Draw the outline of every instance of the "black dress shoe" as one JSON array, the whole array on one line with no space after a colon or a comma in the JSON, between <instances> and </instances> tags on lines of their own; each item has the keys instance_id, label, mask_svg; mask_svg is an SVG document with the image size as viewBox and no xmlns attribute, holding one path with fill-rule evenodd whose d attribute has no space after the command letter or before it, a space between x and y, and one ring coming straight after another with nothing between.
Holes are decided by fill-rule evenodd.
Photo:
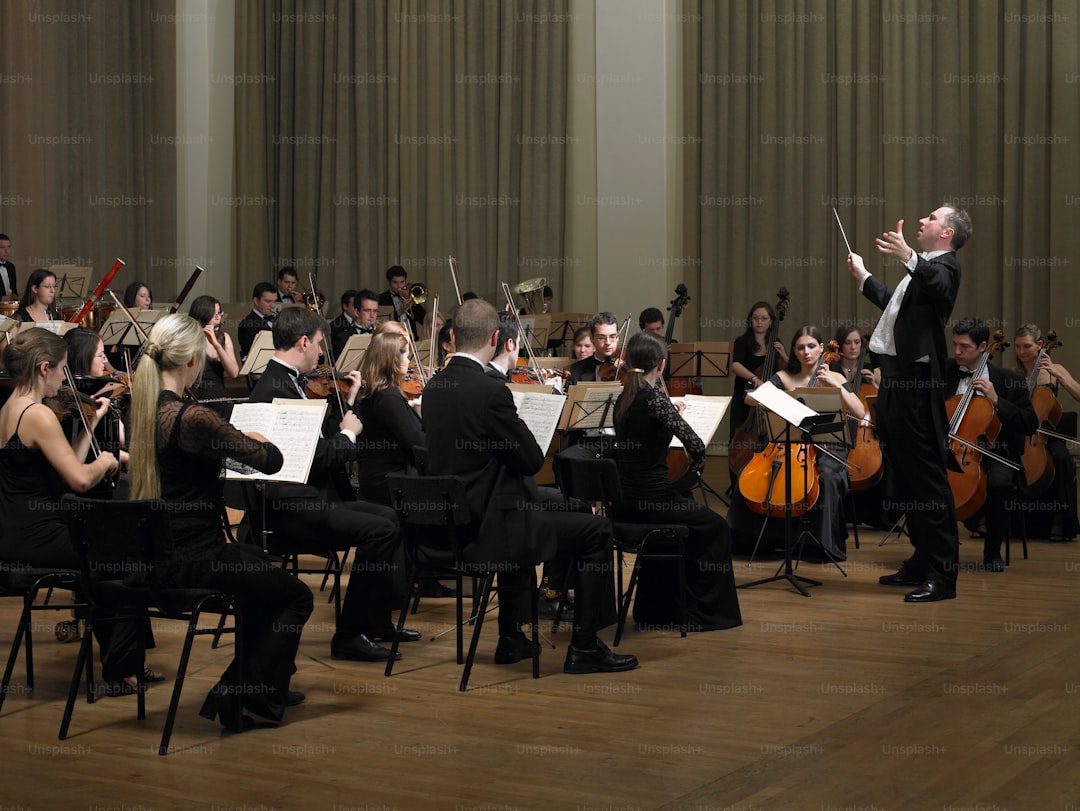
<instances>
[{"instance_id":1,"label":"black dress shoe","mask_svg":"<svg viewBox=\"0 0 1080 811\"><path fill-rule=\"evenodd\" d=\"M905 595L904 600L910 603L921 603L939 601L956 598L955 586L944 584L934 580L927 580L914 590Z\"/></svg>"},{"instance_id":2,"label":"black dress shoe","mask_svg":"<svg viewBox=\"0 0 1080 811\"><path fill-rule=\"evenodd\" d=\"M290 690L286 692L284 703L286 707L291 707L303 704L306 700L306 696L303 692Z\"/></svg>"},{"instance_id":3,"label":"black dress shoe","mask_svg":"<svg viewBox=\"0 0 1080 811\"><path fill-rule=\"evenodd\" d=\"M371 639L378 642L393 642L395 635L395 629L392 625L391 627L374 632L366 635ZM412 629L404 628L401 633L401 642L414 642L419 641L423 638L421 632Z\"/></svg>"},{"instance_id":4,"label":"black dress shoe","mask_svg":"<svg viewBox=\"0 0 1080 811\"><path fill-rule=\"evenodd\" d=\"M534 646L533 641L522 633L515 636L500 636L494 656L494 663L499 664L513 664L521 661L526 658L531 659L538 649L538 645Z\"/></svg>"},{"instance_id":5,"label":"black dress shoe","mask_svg":"<svg viewBox=\"0 0 1080 811\"><path fill-rule=\"evenodd\" d=\"M564 673L571 674L584 674L600 672L620 672L635 669L639 663L635 656L627 654L617 654L613 652L601 641L597 638L594 649L588 650L578 649L572 645L568 647L567 654L564 664Z\"/></svg>"},{"instance_id":6,"label":"black dress shoe","mask_svg":"<svg viewBox=\"0 0 1080 811\"><path fill-rule=\"evenodd\" d=\"M896 573L879 577L879 584L891 586L920 586L924 581L925 577L918 577L910 573L903 567Z\"/></svg>"},{"instance_id":7,"label":"black dress shoe","mask_svg":"<svg viewBox=\"0 0 1080 811\"><path fill-rule=\"evenodd\" d=\"M331 658L340 660L384 662L390 658L390 650L380 645L365 634L358 634L352 637L339 639L336 635L331 642ZM402 658L399 651L394 660Z\"/></svg>"}]
</instances>

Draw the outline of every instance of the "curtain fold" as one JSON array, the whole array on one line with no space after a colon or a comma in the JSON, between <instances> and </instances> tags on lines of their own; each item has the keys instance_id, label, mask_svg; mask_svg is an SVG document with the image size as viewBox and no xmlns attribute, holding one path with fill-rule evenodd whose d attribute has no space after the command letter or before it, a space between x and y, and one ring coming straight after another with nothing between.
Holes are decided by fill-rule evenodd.
<instances>
[{"instance_id":1,"label":"curtain fold","mask_svg":"<svg viewBox=\"0 0 1080 811\"><path fill-rule=\"evenodd\" d=\"M239 196L269 203L236 209L237 297L246 297L255 282L269 278L284 263L296 266L306 287L308 270L318 270L320 288L336 292L364 286L382 290L386 268L403 264L412 280L425 281L447 306L454 300L446 258L452 253L458 258L462 287L494 300L501 281L514 283L532 275L529 260L563 255L567 56L566 1L382 0L371 2L272 0L237 4L237 73L265 79L237 84L236 184Z\"/></svg>"}]
</instances>

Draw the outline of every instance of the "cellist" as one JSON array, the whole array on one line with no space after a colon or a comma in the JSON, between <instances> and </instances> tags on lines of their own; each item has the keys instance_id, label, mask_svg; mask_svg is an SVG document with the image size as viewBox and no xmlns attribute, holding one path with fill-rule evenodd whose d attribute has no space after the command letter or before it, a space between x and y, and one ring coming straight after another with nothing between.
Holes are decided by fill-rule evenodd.
<instances>
[{"instance_id":1,"label":"cellist","mask_svg":"<svg viewBox=\"0 0 1080 811\"><path fill-rule=\"evenodd\" d=\"M1061 511L1055 515L1049 533L1049 540L1057 542L1071 540L1080 530L1077 519L1077 513L1075 481L1075 465L1062 440L1049 437L1047 446L1053 454L1056 476L1053 492L1061 495L1055 497L1063 507ZM1080 384L1063 365L1052 362L1050 356L1044 354L1039 363L1041 376L1042 372L1049 374L1050 384L1055 392L1063 388L1075 401L1080 401ZM1063 467L1058 467L1058 453L1053 450L1056 445L1064 450ZM1061 490L1056 490L1060 484Z\"/></svg>"},{"instance_id":2,"label":"cellist","mask_svg":"<svg viewBox=\"0 0 1080 811\"><path fill-rule=\"evenodd\" d=\"M816 455L820 493L817 503L810 513L812 533L831 560L842 561L846 559L846 527L843 519L842 500L847 491L847 480L843 460L846 455L846 447L831 442L827 447L829 454L821 453ZM860 419L865 415L865 409L856 395L844 388L845 378L841 373L832 371L821 361L824 347L822 335L816 326L803 326L794 334L787 366L766 381L785 391L814 385L835 387L840 390L845 408L851 416ZM802 471L792 469L793 490L802 476Z\"/></svg>"},{"instance_id":3,"label":"cellist","mask_svg":"<svg viewBox=\"0 0 1080 811\"><path fill-rule=\"evenodd\" d=\"M964 318L952 327L953 358L945 367L946 395L964 395L971 386L978 396L985 397L993 407L1002 428L993 443L980 438L979 446L1018 464L1024 439L1037 429L1038 422L1029 398L1024 378L1015 372L994 364L985 364L983 375L978 377L972 375L989 343L989 328L985 322L974 318ZM1009 503L1016 503L1010 491L1016 481L1017 471L991 458L983 456L983 464L987 482L985 502L982 509L964 523L969 529L979 526L980 519L985 521L983 560L984 569L991 572L1004 572L1005 565L1000 553L1005 528L1009 519Z\"/></svg>"}]
</instances>

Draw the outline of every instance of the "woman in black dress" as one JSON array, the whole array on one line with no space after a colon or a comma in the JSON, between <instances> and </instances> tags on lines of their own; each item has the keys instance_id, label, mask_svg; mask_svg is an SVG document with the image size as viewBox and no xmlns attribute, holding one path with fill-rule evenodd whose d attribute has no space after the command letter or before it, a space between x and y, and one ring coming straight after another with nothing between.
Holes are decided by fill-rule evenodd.
<instances>
[{"instance_id":1,"label":"woman in black dress","mask_svg":"<svg viewBox=\"0 0 1080 811\"><path fill-rule=\"evenodd\" d=\"M3 364L15 387L0 412L0 550L0 566L17 571L19 567L77 570L80 565L60 502L67 490L85 494L118 469L118 459L106 451L91 462L84 462L90 450L89 436L79 428L76 440L70 443L56 414L42 401L56 396L63 381L68 349L63 339L43 329L28 329L3 350ZM103 623L94 628L102 654L103 694L110 695L133 693L137 685L135 674L139 664L135 622ZM94 415L88 421L92 431L106 412L109 403L102 398Z\"/></svg>"},{"instance_id":2,"label":"woman in black dress","mask_svg":"<svg viewBox=\"0 0 1080 811\"><path fill-rule=\"evenodd\" d=\"M241 433L212 410L181 397L200 374L207 341L198 322L186 315L173 314L160 319L152 329L135 376L132 409L131 475L134 499L161 498L169 503L175 555L163 576L168 585L219 588L242 597L244 633L243 673L234 660L208 697L200 714L208 718L219 716L223 726L235 730L234 708L239 700L245 710L272 722L281 722L285 707L302 702L302 694L288 691L301 632L314 604L309 587L273 564L260 549L226 542L222 519L222 467L227 458L269 474L280 469L283 460L279 450L260 436Z\"/></svg>"},{"instance_id":3,"label":"woman in black dress","mask_svg":"<svg viewBox=\"0 0 1080 811\"><path fill-rule=\"evenodd\" d=\"M12 316L15 320L23 322L37 322L55 319L59 317L55 311L54 305L56 297L57 281L55 274L51 271L43 269L36 269L30 276L25 286L19 307Z\"/></svg>"},{"instance_id":4,"label":"woman in black dress","mask_svg":"<svg viewBox=\"0 0 1080 811\"><path fill-rule=\"evenodd\" d=\"M223 312L219 301L212 296L200 295L192 303L188 314L199 323L205 337L205 361L202 373L192 386L191 391L198 400L217 400L208 405L226 420L231 412L232 403L219 402L227 397L225 382L226 376L235 379L239 373L239 366L230 336L221 327Z\"/></svg>"},{"instance_id":5,"label":"woman in black dress","mask_svg":"<svg viewBox=\"0 0 1080 811\"><path fill-rule=\"evenodd\" d=\"M705 458L705 445L686 422L663 388L662 377L668 350L661 337L645 332L633 335L626 346L627 378L615 408L616 455L624 498L617 506L615 520L642 523L670 523L688 526L691 532L685 546L684 566L687 589L688 631L728 629L742 623L733 573L728 526L723 518L702 505L679 494L670 479L666 460L672 435L679 437L694 464L701 465ZM634 609L634 620L641 626L677 626L679 621L678 571L660 561L649 561L642 569Z\"/></svg>"},{"instance_id":6,"label":"woman in black dress","mask_svg":"<svg viewBox=\"0 0 1080 811\"><path fill-rule=\"evenodd\" d=\"M391 473L416 473L417 467L412 448L426 444L419 413L419 404L410 405L402 390L402 382L409 368L409 346L405 336L387 332L374 335L359 368L366 387L358 412L365 429L358 439L361 495L364 500L390 505L390 494L386 485L386 476Z\"/></svg>"}]
</instances>

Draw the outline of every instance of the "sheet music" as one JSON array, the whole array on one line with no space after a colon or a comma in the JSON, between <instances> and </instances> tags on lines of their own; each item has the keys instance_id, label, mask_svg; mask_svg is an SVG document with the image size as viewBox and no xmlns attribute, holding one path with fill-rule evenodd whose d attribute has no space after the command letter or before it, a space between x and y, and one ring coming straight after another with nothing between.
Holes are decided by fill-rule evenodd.
<instances>
[{"instance_id":1,"label":"sheet music","mask_svg":"<svg viewBox=\"0 0 1080 811\"><path fill-rule=\"evenodd\" d=\"M590 383L586 382L570 386L564 419L560 421L560 429L569 430L611 428L614 405L622 391L622 385L612 382ZM605 421L602 427L601 420Z\"/></svg>"},{"instance_id":2,"label":"sheet music","mask_svg":"<svg viewBox=\"0 0 1080 811\"><path fill-rule=\"evenodd\" d=\"M762 385L746 394L753 400L779 416L792 425L798 427L806 418L817 416L817 412L792 397L769 381L765 381Z\"/></svg>"},{"instance_id":3,"label":"sheet music","mask_svg":"<svg viewBox=\"0 0 1080 811\"><path fill-rule=\"evenodd\" d=\"M281 451L284 461L282 469L275 474L253 473L242 473L232 469L227 470L226 479L246 480L283 481L305 483L308 477L328 404L325 400L290 401L285 402L263 403L243 403L234 405L230 419L234 427L243 432L258 432L264 436Z\"/></svg>"},{"instance_id":4,"label":"sheet music","mask_svg":"<svg viewBox=\"0 0 1080 811\"><path fill-rule=\"evenodd\" d=\"M702 440L706 446L710 444L730 404L732 398L728 396L708 396L692 394L677 398L671 398L673 403L684 402L686 406L682 413L682 417ZM669 447L680 448L684 445L677 437L673 437Z\"/></svg>"},{"instance_id":5,"label":"sheet music","mask_svg":"<svg viewBox=\"0 0 1080 811\"><path fill-rule=\"evenodd\" d=\"M519 416L528 426L541 450L546 452L550 444L561 415L565 401L562 396L549 393L549 389L544 386L545 392L527 392L511 389L511 393Z\"/></svg>"}]
</instances>

